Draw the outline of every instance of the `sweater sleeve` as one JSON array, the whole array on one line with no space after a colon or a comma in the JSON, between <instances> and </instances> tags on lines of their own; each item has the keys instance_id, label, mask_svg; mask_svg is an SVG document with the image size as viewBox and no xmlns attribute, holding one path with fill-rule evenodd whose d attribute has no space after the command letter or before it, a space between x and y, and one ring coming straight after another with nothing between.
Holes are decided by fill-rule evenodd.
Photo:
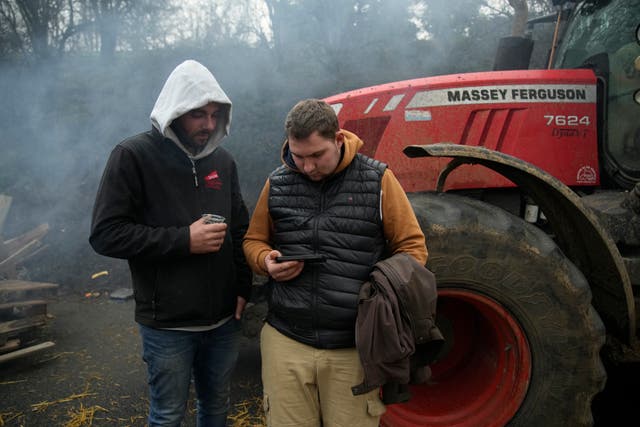
<instances>
[{"instance_id":1,"label":"sweater sleeve","mask_svg":"<svg viewBox=\"0 0 640 427\"><path fill-rule=\"evenodd\" d=\"M136 257L151 258L169 256L189 256L189 227L153 227L145 225L142 220L142 201L144 193L137 163L132 153L127 149L119 145L112 152L105 168L98 190L93 211L91 231L89 241L96 252L102 255L118 258L129 259Z\"/></svg>"},{"instance_id":2,"label":"sweater sleeve","mask_svg":"<svg viewBox=\"0 0 640 427\"><path fill-rule=\"evenodd\" d=\"M268 208L269 181L267 180L258 199L246 234L244 238L243 247L248 264L255 273L263 275L268 275L264 259L268 253L272 250L271 242L272 234L272 223Z\"/></svg>"},{"instance_id":3,"label":"sweater sleeve","mask_svg":"<svg viewBox=\"0 0 640 427\"><path fill-rule=\"evenodd\" d=\"M425 237L419 225L412 207L404 191L399 182L391 170L387 167L382 179L382 217L385 237L388 243L391 254L403 252L412 256L424 266L427 260L428 254Z\"/></svg>"}]
</instances>

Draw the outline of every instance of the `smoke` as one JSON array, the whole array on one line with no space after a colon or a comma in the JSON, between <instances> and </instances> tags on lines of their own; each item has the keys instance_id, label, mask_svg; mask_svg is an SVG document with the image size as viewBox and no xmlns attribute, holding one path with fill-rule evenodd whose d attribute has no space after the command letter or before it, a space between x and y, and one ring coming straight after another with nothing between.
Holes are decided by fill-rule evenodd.
<instances>
[{"instance_id":1,"label":"smoke","mask_svg":"<svg viewBox=\"0 0 640 427\"><path fill-rule=\"evenodd\" d=\"M144 130L147 119L143 111L149 109L151 87L153 80L117 67L102 66L93 61L75 58L71 60L41 63L36 66L6 66L2 68L2 90L7 101L0 108L3 132L0 142L3 155L1 168L0 191L13 197L12 206L4 226L3 237L7 239L23 233L43 223L49 223L49 231L43 242L49 246L28 263L29 279L62 283L81 282L90 275L93 265L99 265L87 243L91 209L100 174L110 149L116 142L131 133Z\"/></svg>"},{"instance_id":2,"label":"smoke","mask_svg":"<svg viewBox=\"0 0 640 427\"><path fill-rule=\"evenodd\" d=\"M267 173L276 166L279 158L275 144L279 145L283 115L289 103L275 99L279 94L274 85L259 89L260 76L238 73L238 69L256 70L256 65L239 64L235 60L224 63L218 59L227 56L235 58L234 52L217 52L216 58L191 51L182 51L115 59L108 64L94 58L72 58L29 65L5 65L0 68L0 88L6 101L0 107L0 120L2 124L0 172L0 193L12 196L12 205L1 233L5 240L15 237L43 223L49 223L49 231L43 240L47 248L25 264L23 279L58 283L69 288L82 290L93 285L90 278L93 273L104 270L111 271L111 280L127 285L129 278L125 262L96 255L88 244L92 206L103 168L112 148L124 138L150 129L149 113L166 78L174 67L187 58L199 60L212 70L234 103L234 118L230 135L223 143L237 157L247 203L252 204Z\"/></svg>"},{"instance_id":3,"label":"smoke","mask_svg":"<svg viewBox=\"0 0 640 427\"><path fill-rule=\"evenodd\" d=\"M124 285L129 281L125 263L96 255L87 243L91 213L96 190L109 152L122 139L150 128L149 114L166 77L177 64L188 58L198 60L212 71L235 105L230 136L222 143L236 157L244 196L249 208L253 206L269 172L279 165L279 148L283 139L283 122L287 112L299 99L326 96L360 87L461 69L458 59L452 62L450 33L459 38L461 31L447 33L445 26L433 26L429 16L450 16L454 2L429 2L429 8L410 9L416 1L396 0L353 4L358 7L345 7L343 2L289 2L266 2L281 8L271 10L269 33L264 44L243 42L230 38L219 40L213 46L194 39L160 49L119 52L107 60L92 53L68 53L48 60L13 62L6 58L0 69L0 88L4 101L0 107L1 137L0 192L13 197L13 203L1 237L8 239L46 222L51 228L45 240L49 248L25 265L30 280L55 282L73 289L83 289L90 284L91 273L107 269L119 272L115 279ZM469 65L481 63L480 59L466 56ZM422 31L429 31L430 39L416 37ZM417 18L411 10L420 10L423 15ZM454 21L450 21L451 30L456 29ZM497 42L494 25L493 44ZM492 45L484 43L488 52Z\"/></svg>"}]
</instances>

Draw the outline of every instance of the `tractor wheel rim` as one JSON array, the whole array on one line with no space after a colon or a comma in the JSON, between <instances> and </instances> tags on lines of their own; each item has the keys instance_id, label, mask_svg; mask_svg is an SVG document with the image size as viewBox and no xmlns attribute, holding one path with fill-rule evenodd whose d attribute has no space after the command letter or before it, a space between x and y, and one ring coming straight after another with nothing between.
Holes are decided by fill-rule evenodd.
<instances>
[{"instance_id":1,"label":"tractor wheel rim","mask_svg":"<svg viewBox=\"0 0 640 427\"><path fill-rule=\"evenodd\" d=\"M464 290L448 288L438 290L438 325L444 334L447 342L439 360L431 365L432 373L431 379L425 384L410 386L412 399L404 404L388 405L387 410L381 421L381 426L396 427L430 426L435 427L493 427L503 426L514 416L524 399L529 386L531 371L531 357L529 345L524 332L512 314L494 300L484 295Z\"/></svg>"}]
</instances>

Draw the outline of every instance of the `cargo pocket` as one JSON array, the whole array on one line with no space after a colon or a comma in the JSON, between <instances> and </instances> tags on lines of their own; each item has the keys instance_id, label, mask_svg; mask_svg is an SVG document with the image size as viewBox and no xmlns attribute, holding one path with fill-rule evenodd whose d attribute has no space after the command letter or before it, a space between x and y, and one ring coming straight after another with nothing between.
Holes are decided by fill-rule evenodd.
<instances>
[{"instance_id":1,"label":"cargo pocket","mask_svg":"<svg viewBox=\"0 0 640 427\"><path fill-rule=\"evenodd\" d=\"M367 412L370 416L375 417L379 417L386 412L386 407L378 397L370 399L367 400Z\"/></svg>"},{"instance_id":2,"label":"cargo pocket","mask_svg":"<svg viewBox=\"0 0 640 427\"><path fill-rule=\"evenodd\" d=\"M272 425L271 420L270 408L269 401L269 396L265 394L263 398L262 406L265 418L266 423L267 427Z\"/></svg>"}]
</instances>

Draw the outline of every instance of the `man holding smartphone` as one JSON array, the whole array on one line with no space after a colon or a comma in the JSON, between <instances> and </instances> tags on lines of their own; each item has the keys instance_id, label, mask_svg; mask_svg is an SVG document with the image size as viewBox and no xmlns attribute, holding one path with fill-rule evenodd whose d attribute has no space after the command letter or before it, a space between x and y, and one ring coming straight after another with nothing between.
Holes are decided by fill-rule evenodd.
<instances>
[{"instance_id":1,"label":"man holding smartphone","mask_svg":"<svg viewBox=\"0 0 640 427\"><path fill-rule=\"evenodd\" d=\"M377 262L396 253L405 252L424 265L427 258L425 239L405 193L395 177L385 164L357 153L364 143L353 133L340 129L337 117L332 107L322 100L308 99L297 103L288 114L285 123L287 139L282 148L283 165L271 173L258 199L243 245L248 263L256 273L269 276L269 311L261 335L262 375L266 418L269 426L350 427L378 426L380 416L385 409L376 390L356 397L350 388L363 380L363 371L355 345L355 327L359 291ZM315 256L311 259L278 262L279 256Z\"/></svg>"}]
</instances>

